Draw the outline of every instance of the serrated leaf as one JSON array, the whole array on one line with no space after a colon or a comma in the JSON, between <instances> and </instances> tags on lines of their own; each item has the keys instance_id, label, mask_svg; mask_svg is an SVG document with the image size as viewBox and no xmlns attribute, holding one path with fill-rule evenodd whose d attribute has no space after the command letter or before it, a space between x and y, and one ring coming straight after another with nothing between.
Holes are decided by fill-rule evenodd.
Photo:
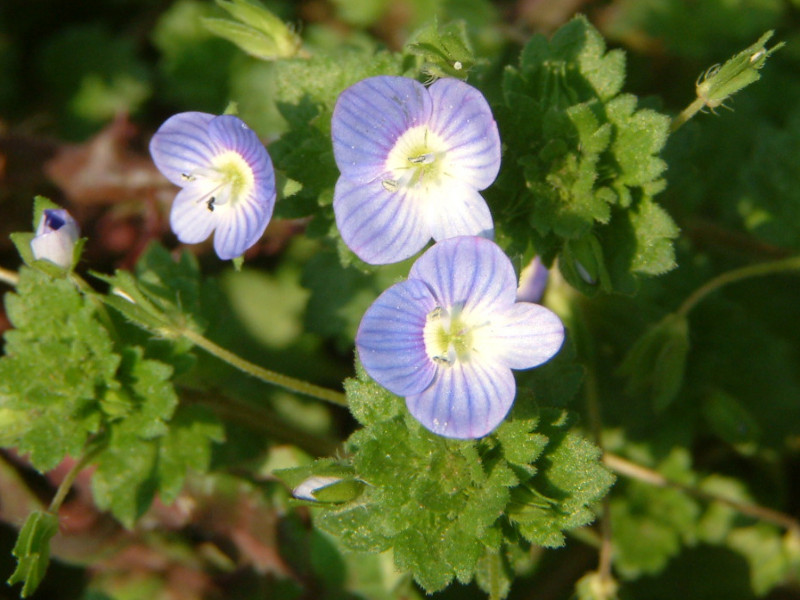
<instances>
[{"instance_id":1,"label":"serrated leaf","mask_svg":"<svg viewBox=\"0 0 800 600\"><path fill-rule=\"evenodd\" d=\"M12 552L17 559L17 567L8 580L7 584L23 583L20 596L27 597L35 592L46 572L49 563L50 551L50 540L58 531L58 517L48 512L34 511L28 517L18 535L17 540Z\"/></svg>"},{"instance_id":2,"label":"serrated leaf","mask_svg":"<svg viewBox=\"0 0 800 600\"><path fill-rule=\"evenodd\" d=\"M15 442L19 452L29 454L34 467L41 470L52 469L66 454L79 455L89 435L99 431L101 416L98 402L106 390L112 390L119 386L114 377L121 358L114 352L110 335L97 319L95 305L82 297L71 282L63 279L55 280L39 272L24 267L20 272L20 278L16 293L6 294L6 311L15 328L5 333L5 355L0 360L0 406L37 415Z\"/></svg>"}]
</instances>

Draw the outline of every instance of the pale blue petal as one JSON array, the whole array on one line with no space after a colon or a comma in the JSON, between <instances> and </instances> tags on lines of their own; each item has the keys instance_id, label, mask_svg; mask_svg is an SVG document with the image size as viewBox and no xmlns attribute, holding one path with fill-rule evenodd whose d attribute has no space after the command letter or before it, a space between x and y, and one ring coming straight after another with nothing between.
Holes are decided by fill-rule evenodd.
<instances>
[{"instance_id":1,"label":"pale blue petal","mask_svg":"<svg viewBox=\"0 0 800 600\"><path fill-rule=\"evenodd\" d=\"M356 338L356 344L361 362L369 375L376 381L390 391L401 396L418 393L427 388L434 376L436 366L426 353L423 333L427 316L435 307L435 303L425 283L411 279L394 285L381 294L363 316Z\"/></svg>"},{"instance_id":2,"label":"pale blue petal","mask_svg":"<svg viewBox=\"0 0 800 600\"><path fill-rule=\"evenodd\" d=\"M505 417L513 404L516 388L513 375L508 367L491 361L472 360L465 363L456 363L451 367L440 367L432 384L419 394L406 397L407 407L413 416L432 432L447 437L463 439L471 439L483 437L492 431Z\"/></svg>"},{"instance_id":3,"label":"pale blue petal","mask_svg":"<svg viewBox=\"0 0 800 600\"><path fill-rule=\"evenodd\" d=\"M185 112L177 114L165 121L153 136L150 142L150 153L157 168L172 183L182 186L186 183L181 175L191 173L194 169L207 167L213 157L218 151L209 134L208 127L215 115L198 112Z\"/></svg>"},{"instance_id":4,"label":"pale blue petal","mask_svg":"<svg viewBox=\"0 0 800 600\"><path fill-rule=\"evenodd\" d=\"M428 126L443 138L448 147L448 163L453 166L449 174L477 190L486 189L495 179L500 168L501 148L497 126L489 106L482 94L475 88L457 79L445 78L437 81L430 86L429 91L433 104L433 110Z\"/></svg>"},{"instance_id":5,"label":"pale blue petal","mask_svg":"<svg viewBox=\"0 0 800 600\"><path fill-rule=\"evenodd\" d=\"M392 76L378 76L365 79L344 90L339 97L334 109L331 125L331 132L336 163L343 176L364 183L374 180L385 171L385 161L398 138L409 129L426 123L431 113L431 100L427 90L418 82L409 78Z\"/></svg>"},{"instance_id":6,"label":"pale blue petal","mask_svg":"<svg viewBox=\"0 0 800 600\"><path fill-rule=\"evenodd\" d=\"M265 201L264 196L254 192L246 199L241 199L231 206L223 205L214 210L217 221L214 242L215 251L221 259L228 260L240 256L260 239L270 220L274 203L274 190L271 201Z\"/></svg>"},{"instance_id":7,"label":"pale blue petal","mask_svg":"<svg viewBox=\"0 0 800 600\"><path fill-rule=\"evenodd\" d=\"M213 212L209 211L205 202L203 191L193 186L182 189L177 195L173 202L170 214L170 224L171 228L181 242L190 244L199 243L205 240L211 235L216 223Z\"/></svg>"},{"instance_id":8,"label":"pale blue petal","mask_svg":"<svg viewBox=\"0 0 800 600\"><path fill-rule=\"evenodd\" d=\"M441 306L449 310L456 306L463 307L464 313L489 314L497 310L502 310L515 303L516 277L510 261L498 246L491 241L480 237L463 236L440 241L422 255L411 268L408 278L421 279L427 283Z\"/></svg>"},{"instance_id":9,"label":"pale blue petal","mask_svg":"<svg viewBox=\"0 0 800 600\"><path fill-rule=\"evenodd\" d=\"M428 211L428 222L431 234L435 241L442 240L453 237L469 235L476 235L492 239L494 232L492 215L483 197L474 189L454 179L447 178L443 184L430 195L430 199L426 204Z\"/></svg>"},{"instance_id":10,"label":"pale blue petal","mask_svg":"<svg viewBox=\"0 0 800 600\"><path fill-rule=\"evenodd\" d=\"M488 331L480 332L480 342L477 346L478 354L489 357L513 369L526 369L538 366L550 360L561 348L564 338L564 327L558 316L544 306L522 302L513 305L501 313L494 313Z\"/></svg>"},{"instance_id":11,"label":"pale blue petal","mask_svg":"<svg viewBox=\"0 0 800 600\"><path fill-rule=\"evenodd\" d=\"M340 176L335 188L333 205L337 226L345 243L360 258L369 264L387 264L401 261L420 251L432 236L426 222L424 202L415 191L403 188L393 192L385 189L379 180L364 184Z\"/></svg>"}]
</instances>

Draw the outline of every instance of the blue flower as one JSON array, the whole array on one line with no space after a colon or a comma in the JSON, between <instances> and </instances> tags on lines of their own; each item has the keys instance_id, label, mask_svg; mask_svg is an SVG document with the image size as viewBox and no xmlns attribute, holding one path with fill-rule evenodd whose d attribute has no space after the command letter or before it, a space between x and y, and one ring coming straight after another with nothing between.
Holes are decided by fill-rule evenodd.
<instances>
[{"instance_id":1,"label":"blue flower","mask_svg":"<svg viewBox=\"0 0 800 600\"><path fill-rule=\"evenodd\" d=\"M154 135L150 143L150 151L156 166L171 182L183 188L174 200L170 216L170 224L178 239L184 243L198 243L207 239L215 229L214 248L221 259L230 259L240 256L261 237L272 215L276 196L274 171L270 157L254 132L240 119L231 115L218 116L199 112L184 112L169 118Z\"/></svg>"},{"instance_id":2,"label":"blue flower","mask_svg":"<svg viewBox=\"0 0 800 600\"><path fill-rule=\"evenodd\" d=\"M34 237L31 241L31 248L34 258L38 260L46 260L56 264L65 269L72 267L73 257L73 250L79 236L79 228L77 223L65 209L44 209Z\"/></svg>"},{"instance_id":3,"label":"blue flower","mask_svg":"<svg viewBox=\"0 0 800 600\"><path fill-rule=\"evenodd\" d=\"M344 241L363 260L372 264L383 264L401 261L421 250L430 239L440 240L461 235L493 236L493 221L486 202L479 193L495 180L500 166L500 142L497 127L488 104L480 92L462 81L447 78L438 80L428 88L407 77L379 76L363 80L346 89L339 97L332 117L332 134L335 159L341 173L335 189L333 204L337 225Z\"/></svg>"},{"instance_id":4,"label":"blue flower","mask_svg":"<svg viewBox=\"0 0 800 600\"><path fill-rule=\"evenodd\" d=\"M462 236L439 242L423 254L411 268L408 279L387 289L365 313L357 333L356 344L361 361L370 376L390 391L404 397L410 413L428 429L443 436L465 439L478 438L490 433L505 417L513 403L516 387L511 369L527 369L544 363L557 353L563 342L564 330L560 319L549 310L536 304L515 301L517 286L515 274L510 261L495 243L480 237Z\"/></svg>"}]
</instances>

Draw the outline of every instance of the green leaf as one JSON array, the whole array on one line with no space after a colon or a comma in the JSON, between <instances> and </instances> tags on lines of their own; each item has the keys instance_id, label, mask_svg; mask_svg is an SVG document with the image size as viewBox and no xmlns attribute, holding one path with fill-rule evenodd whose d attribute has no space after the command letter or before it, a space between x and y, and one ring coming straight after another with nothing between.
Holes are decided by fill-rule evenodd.
<instances>
[{"instance_id":1,"label":"green leaf","mask_svg":"<svg viewBox=\"0 0 800 600\"><path fill-rule=\"evenodd\" d=\"M110 335L97 319L95 304L83 298L70 281L52 279L40 272L23 267L16 293L8 293L5 298L7 314L14 328L5 333L5 355L0 360L0 406L22 414L36 414L14 442L20 452L28 454L33 465L43 471L51 469L66 455L79 456L88 436L99 431L101 420L99 402L105 393L120 387L114 378L121 359L114 351Z\"/></svg>"},{"instance_id":2,"label":"green leaf","mask_svg":"<svg viewBox=\"0 0 800 600\"><path fill-rule=\"evenodd\" d=\"M420 59L421 63L420 70L431 77L451 77L466 79L476 60L467 34L466 23L462 21L457 21L441 25L435 20L413 34L406 43L405 52Z\"/></svg>"},{"instance_id":3,"label":"green leaf","mask_svg":"<svg viewBox=\"0 0 800 600\"><path fill-rule=\"evenodd\" d=\"M589 296L601 291L636 292L638 276L661 274L674 267L672 241L678 230L665 211L653 202L652 197L664 189L666 162L659 156L666 142L670 119L654 110L639 108L636 96L620 93L625 75L625 56L618 50L607 51L601 35L584 17L577 17L559 29L548 42L543 36L534 36L523 49L518 67L506 67L502 83L504 105L495 111L500 133L512 161L505 160L496 186L487 190L487 198L497 219L498 239L510 252L530 256L529 244L548 266L560 252L560 269L568 282Z\"/></svg>"},{"instance_id":4,"label":"green leaf","mask_svg":"<svg viewBox=\"0 0 800 600\"><path fill-rule=\"evenodd\" d=\"M12 552L17 559L17 567L8 580L7 584L23 583L20 595L25 598L34 593L45 575L49 563L50 551L50 540L58 531L58 517L48 512L34 511L28 517L19 534Z\"/></svg>"}]
</instances>

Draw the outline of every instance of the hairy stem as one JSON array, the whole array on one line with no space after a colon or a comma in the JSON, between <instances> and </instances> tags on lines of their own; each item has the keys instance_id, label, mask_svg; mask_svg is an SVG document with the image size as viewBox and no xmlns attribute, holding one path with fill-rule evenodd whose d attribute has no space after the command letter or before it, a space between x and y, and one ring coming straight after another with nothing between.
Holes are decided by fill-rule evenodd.
<instances>
[{"instance_id":1,"label":"hairy stem","mask_svg":"<svg viewBox=\"0 0 800 600\"><path fill-rule=\"evenodd\" d=\"M718 502L724 504L745 515L777 525L800 534L800 521L784 513L755 504L737 501L668 479L660 473L654 470L635 463L615 454L606 452L603 456L603 463L618 474L659 487L670 487L707 502Z\"/></svg>"},{"instance_id":2,"label":"hairy stem","mask_svg":"<svg viewBox=\"0 0 800 600\"><path fill-rule=\"evenodd\" d=\"M9 285L9 286L16 287L19 281L19 275L14 271L10 270L0 267L0 281Z\"/></svg>"},{"instance_id":3,"label":"hairy stem","mask_svg":"<svg viewBox=\"0 0 800 600\"><path fill-rule=\"evenodd\" d=\"M263 368L248 361L218 345L196 332L189 329L176 329L169 332L182 336L207 352L234 367L267 383L275 385L296 393L308 396L342 406L347 406L346 398L343 393L325 388Z\"/></svg>"},{"instance_id":4,"label":"hairy stem","mask_svg":"<svg viewBox=\"0 0 800 600\"><path fill-rule=\"evenodd\" d=\"M57 514L62 504L78 475L96 455L103 447L102 444L95 443L85 450L83 456L78 460L75 463L66 475L60 484L48 508L49 513Z\"/></svg>"},{"instance_id":5,"label":"hairy stem","mask_svg":"<svg viewBox=\"0 0 800 600\"><path fill-rule=\"evenodd\" d=\"M678 315L685 316L701 301L709 294L728 284L754 277L763 276L780 272L800 269L800 255L785 259L752 265L729 271L713 278L692 293L683 303L677 311Z\"/></svg>"},{"instance_id":6,"label":"hairy stem","mask_svg":"<svg viewBox=\"0 0 800 600\"><path fill-rule=\"evenodd\" d=\"M690 119L705 106L705 102L702 98L698 97L679 114L672 120L670 128L670 133L674 132Z\"/></svg>"}]
</instances>

